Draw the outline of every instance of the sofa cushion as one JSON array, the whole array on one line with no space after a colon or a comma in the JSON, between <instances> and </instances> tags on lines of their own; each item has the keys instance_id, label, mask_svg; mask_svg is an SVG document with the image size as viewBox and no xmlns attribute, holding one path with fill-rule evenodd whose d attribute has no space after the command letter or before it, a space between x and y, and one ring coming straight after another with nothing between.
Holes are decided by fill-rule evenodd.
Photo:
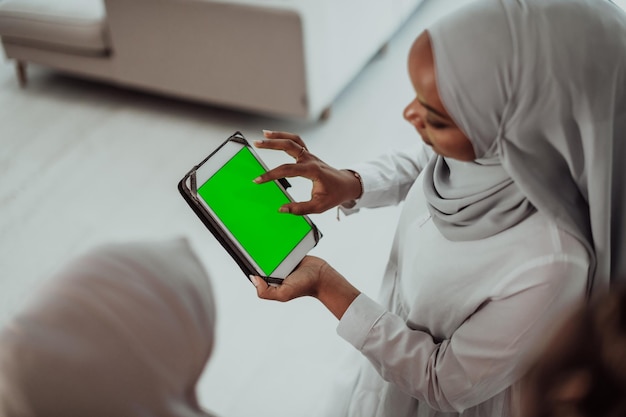
<instances>
[{"instance_id":1,"label":"sofa cushion","mask_svg":"<svg viewBox=\"0 0 626 417\"><path fill-rule=\"evenodd\" d=\"M6 0L0 2L0 36L6 41L45 48L58 50L71 53L100 54L106 54L110 49L110 43L106 23L106 15L103 0Z\"/></svg>"}]
</instances>

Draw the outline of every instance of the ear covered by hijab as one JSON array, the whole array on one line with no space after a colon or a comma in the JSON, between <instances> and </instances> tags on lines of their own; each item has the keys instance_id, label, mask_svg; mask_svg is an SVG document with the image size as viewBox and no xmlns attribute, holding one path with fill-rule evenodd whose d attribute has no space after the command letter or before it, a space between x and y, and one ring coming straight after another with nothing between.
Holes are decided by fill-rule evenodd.
<instances>
[{"instance_id":1,"label":"ear covered by hijab","mask_svg":"<svg viewBox=\"0 0 626 417\"><path fill-rule=\"evenodd\" d=\"M559 226L579 239L586 247L594 261L590 270L589 292L598 294L608 289L611 277L626 277L626 133L626 15L608 0L477 0L428 28L434 54L438 87L444 105L457 124L471 140L478 158L496 158L525 198L538 210L556 221Z\"/></svg>"},{"instance_id":2,"label":"ear covered by hijab","mask_svg":"<svg viewBox=\"0 0 626 417\"><path fill-rule=\"evenodd\" d=\"M71 263L49 282L37 297L0 333L0 416L92 417L129 416L197 417L210 415L201 409L196 398L196 384L212 351L215 322L215 308L208 276L185 239L164 242L105 246L85 255Z\"/></svg>"}]
</instances>

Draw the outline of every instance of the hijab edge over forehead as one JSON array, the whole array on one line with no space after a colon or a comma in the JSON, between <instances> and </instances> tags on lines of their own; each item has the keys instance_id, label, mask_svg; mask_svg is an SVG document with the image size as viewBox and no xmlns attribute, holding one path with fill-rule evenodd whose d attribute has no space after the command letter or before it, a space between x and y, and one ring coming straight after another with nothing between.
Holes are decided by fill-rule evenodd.
<instances>
[{"instance_id":1,"label":"hijab edge over forehead","mask_svg":"<svg viewBox=\"0 0 626 417\"><path fill-rule=\"evenodd\" d=\"M512 82L513 62L515 55L514 44L504 10L499 1L495 0L483 1L479 0L471 3L451 14L446 16L427 28L427 32L432 45L438 91L445 108L456 124L472 142L477 159L498 157L496 140L499 134L503 115L513 89ZM485 62L498 63L494 65L484 65Z\"/></svg>"},{"instance_id":2,"label":"hijab edge over forehead","mask_svg":"<svg viewBox=\"0 0 626 417\"><path fill-rule=\"evenodd\" d=\"M508 49L504 55L494 48L505 40L507 36L499 36L495 46L491 30L508 31L507 25L496 17L502 17L502 10L473 3L446 17L426 30L432 45L437 87L444 106L457 125L471 141L478 160L471 162L464 162L440 156L431 161L424 170L424 192L435 224L444 237L453 241L465 241L483 239L493 236L518 224L535 212L535 208L518 188L500 162L496 140L501 114L500 110L506 103L506 71L494 66L490 68L492 73L486 77L480 62L476 62L475 45L477 41L482 54L495 52L499 61L507 62ZM494 82L498 90L494 97L487 97L486 93L493 88ZM471 123L480 116L489 115L483 123ZM463 66L455 66L455 59L463 62ZM491 27L489 32L485 31L486 23Z\"/></svg>"}]
</instances>

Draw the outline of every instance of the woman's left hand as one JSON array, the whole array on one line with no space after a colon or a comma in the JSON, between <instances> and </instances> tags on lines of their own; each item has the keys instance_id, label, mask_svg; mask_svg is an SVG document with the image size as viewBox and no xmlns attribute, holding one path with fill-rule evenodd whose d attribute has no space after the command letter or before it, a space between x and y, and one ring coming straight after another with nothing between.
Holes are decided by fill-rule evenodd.
<instances>
[{"instance_id":1,"label":"woman's left hand","mask_svg":"<svg viewBox=\"0 0 626 417\"><path fill-rule=\"evenodd\" d=\"M274 300L284 302L297 298L305 296L311 296L317 298L322 277L323 271L330 267L325 261L319 258L311 256L306 256L299 265L283 282L280 286L270 286L264 280L259 277L251 277L252 280L256 287L259 298Z\"/></svg>"},{"instance_id":2,"label":"woman's left hand","mask_svg":"<svg viewBox=\"0 0 626 417\"><path fill-rule=\"evenodd\" d=\"M351 303L360 293L356 288L351 285L348 281L325 261L319 258L311 256L306 256L295 270L277 287L268 285L262 278L255 276L250 277L257 290L259 298L284 302L304 296L310 296L319 299L339 320Z\"/></svg>"}]
</instances>

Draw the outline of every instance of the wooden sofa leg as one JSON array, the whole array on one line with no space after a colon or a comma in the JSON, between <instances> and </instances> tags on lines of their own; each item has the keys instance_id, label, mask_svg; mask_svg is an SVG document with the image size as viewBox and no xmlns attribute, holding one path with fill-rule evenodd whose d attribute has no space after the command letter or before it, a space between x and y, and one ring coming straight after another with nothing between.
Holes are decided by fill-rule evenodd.
<instances>
[{"instance_id":1,"label":"wooden sofa leg","mask_svg":"<svg viewBox=\"0 0 626 417\"><path fill-rule=\"evenodd\" d=\"M17 61L16 64L16 72L19 84L21 88L25 88L27 84L27 66L26 62L22 61Z\"/></svg>"},{"instance_id":2,"label":"wooden sofa leg","mask_svg":"<svg viewBox=\"0 0 626 417\"><path fill-rule=\"evenodd\" d=\"M323 110L319 118L320 121L325 121L329 119L331 115L331 107L329 106Z\"/></svg>"},{"instance_id":3,"label":"wooden sofa leg","mask_svg":"<svg viewBox=\"0 0 626 417\"><path fill-rule=\"evenodd\" d=\"M384 57L388 53L389 47L389 42L384 43L375 55L376 60L377 59L380 59Z\"/></svg>"}]
</instances>

